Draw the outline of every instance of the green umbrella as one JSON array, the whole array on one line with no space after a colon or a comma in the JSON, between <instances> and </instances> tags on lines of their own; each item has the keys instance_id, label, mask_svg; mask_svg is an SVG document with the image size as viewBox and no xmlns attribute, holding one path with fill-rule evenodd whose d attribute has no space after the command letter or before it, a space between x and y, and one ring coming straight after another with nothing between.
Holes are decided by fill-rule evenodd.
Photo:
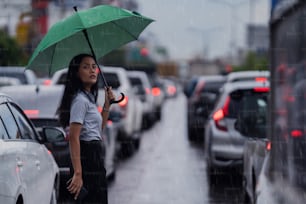
<instances>
[{"instance_id":1,"label":"green umbrella","mask_svg":"<svg viewBox=\"0 0 306 204\"><path fill-rule=\"evenodd\" d=\"M76 11L76 13L53 25L41 41L35 50L29 61L27 68L35 70L47 70L51 74L60 69L67 67L71 59L78 54L83 53L91 54L99 59L111 51L127 43L137 39L141 33L153 20L136 13L120 8L108 5L102 5L81 11Z\"/></svg>"},{"instance_id":2,"label":"green umbrella","mask_svg":"<svg viewBox=\"0 0 306 204\"><path fill-rule=\"evenodd\" d=\"M111 51L127 43L137 39L141 33L153 20L138 13L129 11L124 9L108 5L102 5L78 12L75 6L76 13L53 25L35 49L31 57L27 66L27 69L40 70L45 70L52 74L58 70L68 66L71 59L78 54L85 53L93 55L96 60L102 57ZM101 75L105 85L108 86L102 73Z\"/></svg>"}]
</instances>

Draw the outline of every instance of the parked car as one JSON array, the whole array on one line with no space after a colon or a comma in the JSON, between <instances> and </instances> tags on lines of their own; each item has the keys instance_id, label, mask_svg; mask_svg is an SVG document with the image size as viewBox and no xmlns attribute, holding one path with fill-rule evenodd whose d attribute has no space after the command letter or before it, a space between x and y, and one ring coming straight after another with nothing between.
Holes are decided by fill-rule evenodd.
<instances>
[{"instance_id":1,"label":"parked car","mask_svg":"<svg viewBox=\"0 0 306 204\"><path fill-rule=\"evenodd\" d=\"M114 91L115 95L119 95L119 93L125 93L125 99L117 105L112 105L111 107L121 112L122 118L122 127L119 132L118 139L121 145L121 150L123 155L131 155L134 151L134 150L139 148L140 143L141 139L141 130L142 120L141 122L143 108L140 100L135 94L132 88L132 86L128 78L126 70L120 67L102 67L101 65L103 74L108 84L112 89ZM63 69L54 73L51 79L52 83L50 84L64 84L65 82L66 76L68 69ZM100 80L99 89L99 95L104 95L104 85L102 80ZM98 104L104 104L104 97L98 97Z\"/></svg>"},{"instance_id":2,"label":"parked car","mask_svg":"<svg viewBox=\"0 0 306 204\"><path fill-rule=\"evenodd\" d=\"M52 155L53 152L48 151L46 147L42 143L49 141L55 141L64 137L63 132L55 128L46 127L42 129L42 134L40 135L37 133L33 125L23 112L23 110L8 96L2 93L0 95L0 173L0 203L11 204L22 203L26 204L39 203L57 203L59 184L59 169Z\"/></svg>"},{"instance_id":3,"label":"parked car","mask_svg":"<svg viewBox=\"0 0 306 204\"><path fill-rule=\"evenodd\" d=\"M135 71L128 71L128 76L132 85L136 91L137 94L143 103L143 117L142 121L143 121L142 125L142 129L146 129L152 126L156 120L154 112L154 99L152 93L151 94L152 87L149 80L148 75L143 71L137 71L133 70Z\"/></svg>"},{"instance_id":4,"label":"parked car","mask_svg":"<svg viewBox=\"0 0 306 204\"><path fill-rule=\"evenodd\" d=\"M228 83L224 84L222 91L214 109L207 122L205 130L205 149L207 165L207 173L209 181L212 182L220 175L227 174L227 170L232 167L240 170L236 173L240 173L243 160L243 147L248 138L248 137L240 133L237 129L237 119L241 112L248 114L253 114L252 120L257 120L263 123L266 118L266 107L269 89L269 82L262 82L246 81L244 82ZM258 128L254 134L258 135L262 134L263 128ZM249 121L245 121L247 124Z\"/></svg>"},{"instance_id":5,"label":"parked car","mask_svg":"<svg viewBox=\"0 0 306 204\"><path fill-rule=\"evenodd\" d=\"M206 122L210 114L214 107L216 101L219 95L219 91L221 87L222 87L226 80L225 76L219 75L211 75L209 76L202 76L197 78L197 82L193 92L188 99L187 104L188 116L187 120L188 128L188 137L190 141L198 140L203 141L204 137L204 130Z\"/></svg>"},{"instance_id":6,"label":"parked car","mask_svg":"<svg viewBox=\"0 0 306 204\"><path fill-rule=\"evenodd\" d=\"M0 88L0 91L9 95L22 107L25 113L35 126L38 132L42 134L43 127L47 126L56 127L61 129L56 112L62 96L64 88L65 87L62 85L44 86L30 85L18 86L13 87L9 86ZM60 141L53 142L53 141L44 143L47 148L51 151L59 167L61 180L60 186L61 188L61 193L66 191L66 183L70 176L70 163L69 138L68 139L69 130L61 130L66 133L64 138ZM105 140L106 154L105 165L107 173L107 177L112 178L114 177L116 170L116 144L117 130L120 126L120 114L116 114L113 110L110 110L110 119L113 122L108 122L106 128L103 132Z\"/></svg>"},{"instance_id":7,"label":"parked car","mask_svg":"<svg viewBox=\"0 0 306 204\"><path fill-rule=\"evenodd\" d=\"M242 71L232 72L227 75L227 82L231 82L248 81L269 81L270 75L270 71L251 70L250 70L248 71Z\"/></svg>"},{"instance_id":8,"label":"parked car","mask_svg":"<svg viewBox=\"0 0 306 204\"><path fill-rule=\"evenodd\" d=\"M18 78L12 77L8 77L0 76L0 87L2 86L6 86L17 85L21 84L21 82Z\"/></svg>"},{"instance_id":9,"label":"parked car","mask_svg":"<svg viewBox=\"0 0 306 204\"><path fill-rule=\"evenodd\" d=\"M37 79L35 74L32 70L26 69L24 68L26 67L14 67L8 66L6 67L0 67L0 76L3 77L11 77L19 79L20 83L23 84L35 84L37 83Z\"/></svg>"}]
</instances>

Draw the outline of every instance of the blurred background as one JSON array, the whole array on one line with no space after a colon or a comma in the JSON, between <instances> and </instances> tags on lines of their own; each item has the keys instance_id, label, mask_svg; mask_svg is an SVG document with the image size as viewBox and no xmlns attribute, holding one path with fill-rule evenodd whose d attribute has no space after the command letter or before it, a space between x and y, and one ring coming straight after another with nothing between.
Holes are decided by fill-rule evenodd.
<instances>
[{"instance_id":1,"label":"blurred background","mask_svg":"<svg viewBox=\"0 0 306 204\"><path fill-rule=\"evenodd\" d=\"M1 34L1 46L9 51L4 53L0 59L0 66L25 66L35 47L53 24L74 12L72 7L76 5L80 10L102 4L110 4L138 12L155 20L141 35L140 39L112 52L100 60L105 65L119 66L136 69L145 67L153 70L162 75L176 76L184 81L194 75L213 74L225 74L229 72L248 69L261 70L267 69L267 52L269 44L268 23L270 15L270 2L265 0L243 0L239 1L221 0L197 0L188 1L182 0L178 1L170 0L166 2L159 0L154 1L136 0L2 0L0 4L2 11L0 18ZM41 78L47 73L36 73Z\"/></svg>"}]
</instances>

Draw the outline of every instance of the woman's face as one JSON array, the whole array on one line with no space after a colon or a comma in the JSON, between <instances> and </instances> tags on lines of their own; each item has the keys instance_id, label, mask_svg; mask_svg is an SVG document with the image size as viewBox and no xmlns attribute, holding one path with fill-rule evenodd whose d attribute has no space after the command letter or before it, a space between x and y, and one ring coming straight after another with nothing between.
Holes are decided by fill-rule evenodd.
<instances>
[{"instance_id":1,"label":"woman's face","mask_svg":"<svg viewBox=\"0 0 306 204\"><path fill-rule=\"evenodd\" d=\"M84 86L85 89L90 90L91 86L95 84L97 81L97 65L92 57L84 57L81 62L79 67L78 74L79 77L82 82L83 82Z\"/></svg>"}]
</instances>

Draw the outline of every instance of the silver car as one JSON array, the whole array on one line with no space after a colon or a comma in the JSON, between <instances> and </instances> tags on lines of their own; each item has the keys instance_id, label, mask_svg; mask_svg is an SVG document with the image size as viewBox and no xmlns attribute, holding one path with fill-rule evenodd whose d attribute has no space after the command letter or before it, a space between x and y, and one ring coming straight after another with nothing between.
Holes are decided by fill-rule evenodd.
<instances>
[{"instance_id":1,"label":"silver car","mask_svg":"<svg viewBox=\"0 0 306 204\"><path fill-rule=\"evenodd\" d=\"M226 168L233 167L238 167L238 171L242 167L243 155L243 150L244 144L249 137L244 135L241 133L242 129L238 130L237 118L243 113L246 115L249 114L253 115L252 119L260 121L266 119L266 107L269 88L269 82L264 82L246 81L244 82L226 83L223 87L219 98L214 109L211 114L205 128L205 150L206 154L208 179L210 181L220 175L229 173ZM255 134L259 135L263 128L259 128L257 133L252 130L254 135Z\"/></svg>"},{"instance_id":2,"label":"silver car","mask_svg":"<svg viewBox=\"0 0 306 204\"><path fill-rule=\"evenodd\" d=\"M41 136L35 131L34 127L30 121L25 115L22 110L9 96L0 93L0 180L0 203L11 204L21 203L25 204L42 203L57 203L57 199L59 183L59 169L51 153L42 143L52 137L54 139L64 137L63 132L54 128L44 128Z\"/></svg>"}]
</instances>

